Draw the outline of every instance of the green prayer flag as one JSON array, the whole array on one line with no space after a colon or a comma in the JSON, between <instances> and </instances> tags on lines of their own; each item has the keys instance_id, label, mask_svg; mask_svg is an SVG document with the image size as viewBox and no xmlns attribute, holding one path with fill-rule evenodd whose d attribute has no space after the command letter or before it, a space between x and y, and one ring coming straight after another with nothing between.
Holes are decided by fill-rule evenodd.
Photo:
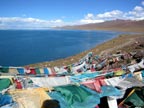
<instances>
[{"instance_id":1,"label":"green prayer flag","mask_svg":"<svg viewBox=\"0 0 144 108\"><path fill-rule=\"evenodd\" d=\"M36 74L41 74L39 68L36 68L35 70Z\"/></svg>"},{"instance_id":2,"label":"green prayer flag","mask_svg":"<svg viewBox=\"0 0 144 108\"><path fill-rule=\"evenodd\" d=\"M9 87L11 83L10 79L6 78L2 79L0 79L0 90L1 92L4 88L5 89Z\"/></svg>"},{"instance_id":3,"label":"green prayer flag","mask_svg":"<svg viewBox=\"0 0 144 108\"><path fill-rule=\"evenodd\" d=\"M77 86L72 85L69 85L65 86L55 87L55 90L61 93L68 102L70 105L71 105L76 102L84 102L87 98L88 96L93 95L91 93L86 91L86 90L81 88Z\"/></svg>"},{"instance_id":4,"label":"green prayer flag","mask_svg":"<svg viewBox=\"0 0 144 108\"><path fill-rule=\"evenodd\" d=\"M126 102L130 102L137 107L139 107L144 106L144 100L141 99L139 95L135 92L133 94L128 97L125 101Z\"/></svg>"}]
</instances>

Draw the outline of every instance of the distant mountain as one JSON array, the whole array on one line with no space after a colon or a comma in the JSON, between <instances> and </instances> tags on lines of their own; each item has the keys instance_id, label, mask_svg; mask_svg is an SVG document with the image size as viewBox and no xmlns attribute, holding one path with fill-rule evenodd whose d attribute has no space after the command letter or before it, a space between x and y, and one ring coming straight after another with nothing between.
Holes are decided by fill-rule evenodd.
<instances>
[{"instance_id":1,"label":"distant mountain","mask_svg":"<svg viewBox=\"0 0 144 108\"><path fill-rule=\"evenodd\" d=\"M59 28L62 29L75 29L79 30L77 29L82 30L108 30L121 31L136 32L144 32L144 20L137 21L129 20L121 20L117 19L117 20L108 21L101 23L95 23L82 25L70 26L66 26Z\"/></svg>"}]
</instances>

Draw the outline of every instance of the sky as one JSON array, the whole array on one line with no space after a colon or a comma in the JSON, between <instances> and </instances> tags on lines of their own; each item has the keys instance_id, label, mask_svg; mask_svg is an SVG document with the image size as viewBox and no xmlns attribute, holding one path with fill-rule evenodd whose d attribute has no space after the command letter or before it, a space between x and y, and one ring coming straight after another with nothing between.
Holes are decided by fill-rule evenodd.
<instances>
[{"instance_id":1,"label":"sky","mask_svg":"<svg viewBox=\"0 0 144 108\"><path fill-rule=\"evenodd\" d=\"M111 20L119 19L134 20L143 20L144 18L144 0L0 0L0 29L38 29L40 28L45 29L51 27L61 26L70 25L76 25L92 23L97 23L106 21Z\"/></svg>"}]
</instances>

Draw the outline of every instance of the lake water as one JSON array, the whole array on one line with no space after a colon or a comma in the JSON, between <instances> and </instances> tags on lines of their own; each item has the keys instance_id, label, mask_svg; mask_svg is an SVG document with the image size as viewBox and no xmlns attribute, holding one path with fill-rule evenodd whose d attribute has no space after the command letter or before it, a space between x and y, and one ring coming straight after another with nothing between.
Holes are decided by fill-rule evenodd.
<instances>
[{"instance_id":1,"label":"lake water","mask_svg":"<svg viewBox=\"0 0 144 108\"><path fill-rule=\"evenodd\" d=\"M92 31L72 30L0 30L0 65L3 66L20 66L35 63L41 62L54 60L67 57L70 56L80 53L84 51L92 48L99 44L116 37L121 33L117 32L99 31Z\"/></svg>"}]
</instances>

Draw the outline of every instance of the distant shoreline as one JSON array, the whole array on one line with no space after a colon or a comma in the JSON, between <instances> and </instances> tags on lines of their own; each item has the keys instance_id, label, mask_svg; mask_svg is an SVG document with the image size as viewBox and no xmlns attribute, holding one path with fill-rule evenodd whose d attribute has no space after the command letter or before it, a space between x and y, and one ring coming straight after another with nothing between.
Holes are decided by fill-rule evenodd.
<instances>
[{"instance_id":1,"label":"distant shoreline","mask_svg":"<svg viewBox=\"0 0 144 108\"><path fill-rule=\"evenodd\" d=\"M124 34L120 35L117 37L111 40L105 42L91 49L75 55L62 59L54 60L55 61L44 62L33 64L26 65L26 66L33 67L49 67L60 66L69 65L73 63L78 62L78 60L79 60L89 52L93 52L94 55L99 55L101 53L113 53L117 51L118 50L122 50L129 51L133 50L131 49L131 45L135 43L136 39L140 37L144 37L144 34L140 33L141 34L137 33L139 34L135 33L137 34L133 33L135 34Z\"/></svg>"},{"instance_id":2,"label":"distant shoreline","mask_svg":"<svg viewBox=\"0 0 144 108\"><path fill-rule=\"evenodd\" d=\"M100 23L93 23L87 24L77 25L69 26L57 27L60 29L66 29L70 30L68 29L75 30L102 30L113 31L128 32L135 32L144 33L144 20L138 20L140 21L132 20L125 20L117 19L115 20L107 21Z\"/></svg>"}]
</instances>

